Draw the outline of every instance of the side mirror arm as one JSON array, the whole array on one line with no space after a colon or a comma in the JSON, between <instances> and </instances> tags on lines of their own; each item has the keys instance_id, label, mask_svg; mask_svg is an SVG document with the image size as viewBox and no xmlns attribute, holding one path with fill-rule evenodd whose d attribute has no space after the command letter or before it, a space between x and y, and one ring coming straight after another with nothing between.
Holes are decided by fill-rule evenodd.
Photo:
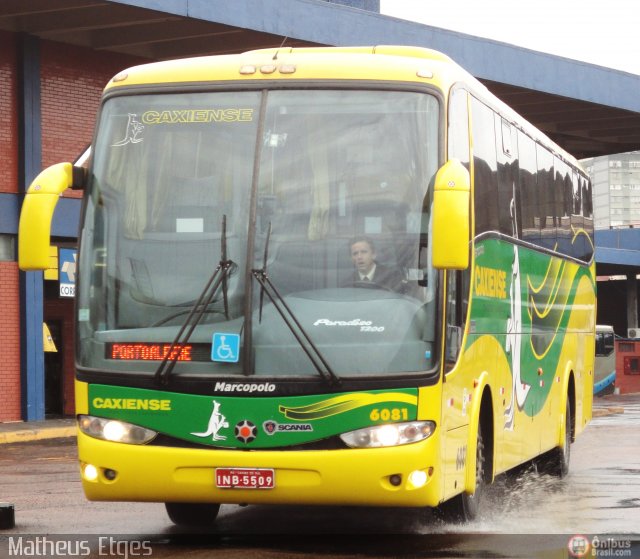
<instances>
[{"instance_id":1,"label":"side mirror arm","mask_svg":"<svg viewBox=\"0 0 640 559\"><path fill-rule=\"evenodd\" d=\"M20 269L27 271L45 270L50 264L50 241L52 217L56 206L62 192L74 184L74 169L72 163L60 163L47 168L40 173L31 184L28 189L23 202L20 217L18 236L18 261Z\"/></svg>"}]
</instances>

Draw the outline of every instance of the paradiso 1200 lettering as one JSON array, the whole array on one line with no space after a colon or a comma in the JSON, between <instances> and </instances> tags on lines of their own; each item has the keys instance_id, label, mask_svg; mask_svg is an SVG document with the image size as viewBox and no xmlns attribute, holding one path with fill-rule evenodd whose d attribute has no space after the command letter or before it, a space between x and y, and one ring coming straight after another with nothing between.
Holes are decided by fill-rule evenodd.
<instances>
[{"instance_id":1,"label":"paradiso 1200 lettering","mask_svg":"<svg viewBox=\"0 0 640 559\"><path fill-rule=\"evenodd\" d=\"M316 320L312 325L316 327L320 326L329 327L359 327L361 332L383 332L386 328L383 326L374 326L372 321L370 321L359 319L355 319L346 321L342 320L333 320L326 318Z\"/></svg>"}]
</instances>

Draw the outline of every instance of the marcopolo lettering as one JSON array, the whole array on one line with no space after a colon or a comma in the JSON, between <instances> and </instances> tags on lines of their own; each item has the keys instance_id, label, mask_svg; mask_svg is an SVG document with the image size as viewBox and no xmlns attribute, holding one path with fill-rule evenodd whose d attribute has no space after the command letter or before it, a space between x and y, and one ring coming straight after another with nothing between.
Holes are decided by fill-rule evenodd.
<instances>
[{"instance_id":1,"label":"marcopolo lettering","mask_svg":"<svg viewBox=\"0 0 640 559\"><path fill-rule=\"evenodd\" d=\"M171 400L167 399L146 399L124 398L105 398L97 397L92 399L92 406L96 409L132 410L167 411L171 411Z\"/></svg>"},{"instance_id":2,"label":"marcopolo lettering","mask_svg":"<svg viewBox=\"0 0 640 559\"><path fill-rule=\"evenodd\" d=\"M214 390L217 392L240 392L244 393L265 392L274 392L276 389L276 385L271 383L236 383L216 382Z\"/></svg>"}]
</instances>

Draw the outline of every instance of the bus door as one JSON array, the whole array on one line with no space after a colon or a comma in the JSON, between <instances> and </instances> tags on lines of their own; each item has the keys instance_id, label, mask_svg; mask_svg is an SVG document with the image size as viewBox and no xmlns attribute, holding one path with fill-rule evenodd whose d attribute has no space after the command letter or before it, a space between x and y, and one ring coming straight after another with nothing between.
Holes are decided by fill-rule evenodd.
<instances>
[{"instance_id":1,"label":"bus door","mask_svg":"<svg viewBox=\"0 0 640 559\"><path fill-rule=\"evenodd\" d=\"M444 364L444 375L442 409L443 462L444 492L446 497L458 493L463 486L467 454L469 418L471 395L466 378L468 377L474 353L473 349L461 355L462 344L465 327L464 323L468 306L469 278L470 270L463 271L447 271L446 322Z\"/></svg>"}]
</instances>

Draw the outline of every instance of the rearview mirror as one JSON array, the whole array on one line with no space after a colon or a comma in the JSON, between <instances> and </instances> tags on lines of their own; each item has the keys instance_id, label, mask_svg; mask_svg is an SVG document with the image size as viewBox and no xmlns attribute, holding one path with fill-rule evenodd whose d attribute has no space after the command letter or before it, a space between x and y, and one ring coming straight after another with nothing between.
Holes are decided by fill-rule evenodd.
<instances>
[{"instance_id":1,"label":"rearview mirror","mask_svg":"<svg viewBox=\"0 0 640 559\"><path fill-rule=\"evenodd\" d=\"M438 269L467 269L469 264L470 218L470 173L457 159L451 159L438 170L435 179L434 196L432 212L433 216L433 249L432 254L433 266Z\"/></svg>"}]
</instances>

